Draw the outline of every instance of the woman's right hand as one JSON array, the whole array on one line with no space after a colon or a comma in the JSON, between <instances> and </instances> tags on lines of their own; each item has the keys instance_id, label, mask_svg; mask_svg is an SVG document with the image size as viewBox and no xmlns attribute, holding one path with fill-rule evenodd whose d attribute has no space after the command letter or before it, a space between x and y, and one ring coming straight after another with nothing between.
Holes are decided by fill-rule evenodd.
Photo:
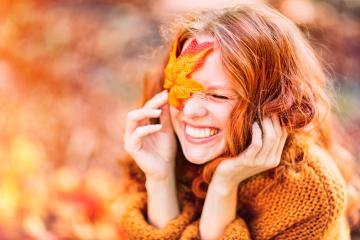
<instances>
[{"instance_id":1,"label":"woman's right hand","mask_svg":"<svg viewBox=\"0 0 360 240\"><path fill-rule=\"evenodd\" d=\"M169 109L168 100L168 92L165 90L156 95L145 104L142 108L131 111L127 114L126 122L125 126L124 143L125 150L132 156L139 167L144 171L146 178L158 181L171 177L174 173L176 150L177 145L174 131L172 126ZM160 118L160 124L150 124L150 118Z\"/></svg>"}]
</instances>

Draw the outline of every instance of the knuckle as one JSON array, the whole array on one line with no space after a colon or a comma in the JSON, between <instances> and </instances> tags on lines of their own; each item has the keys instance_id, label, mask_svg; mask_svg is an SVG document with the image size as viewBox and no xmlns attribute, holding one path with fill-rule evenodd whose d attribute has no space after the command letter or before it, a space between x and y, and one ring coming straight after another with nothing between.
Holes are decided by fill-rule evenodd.
<instances>
[{"instance_id":1,"label":"knuckle","mask_svg":"<svg viewBox=\"0 0 360 240\"><path fill-rule=\"evenodd\" d=\"M281 136L283 131L282 130L280 124L279 126L275 128L275 133L277 136Z\"/></svg>"},{"instance_id":2,"label":"knuckle","mask_svg":"<svg viewBox=\"0 0 360 240\"><path fill-rule=\"evenodd\" d=\"M132 139L133 141L140 136L140 129L138 128L136 129L135 129L132 135Z\"/></svg>"},{"instance_id":3,"label":"knuckle","mask_svg":"<svg viewBox=\"0 0 360 240\"><path fill-rule=\"evenodd\" d=\"M124 145L124 149L128 152L130 153L131 152L131 148L128 142L125 142Z\"/></svg>"},{"instance_id":4,"label":"knuckle","mask_svg":"<svg viewBox=\"0 0 360 240\"><path fill-rule=\"evenodd\" d=\"M259 151L260 150L262 146L262 142L257 141L257 142L252 143L251 146L254 150Z\"/></svg>"},{"instance_id":5,"label":"knuckle","mask_svg":"<svg viewBox=\"0 0 360 240\"><path fill-rule=\"evenodd\" d=\"M130 111L129 113L128 111L126 118L129 120L133 120L135 116L135 111Z\"/></svg>"},{"instance_id":6,"label":"knuckle","mask_svg":"<svg viewBox=\"0 0 360 240\"><path fill-rule=\"evenodd\" d=\"M277 167L279 163L279 161L269 161L265 163L265 166L271 168Z\"/></svg>"},{"instance_id":7,"label":"knuckle","mask_svg":"<svg viewBox=\"0 0 360 240\"><path fill-rule=\"evenodd\" d=\"M275 152L274 157L275 160L273 161L277 164L279 164L281 160L281 156L278 156Z\"/></svg>"},{"instance_id":8,"label":"knuckle","mask_svg":"<svg viewBox=\"0 0 360 240\"><path fill-rule=\"evenodd\" d=\"M270 168L274 168L278 166L279 165L275 163L271 163L271 165L270 163L268 167Z\"/></svg>"},{"instance_id":9,"label":"knuckle","mask_svg":"<svg viewBox=\"0 0 360 240\"><path fill-rule=\"evenodd\" d=\"M271 132L269 135L268 133L268 138L272 140L276 139L276 131Z\"/></svg>"},{"instance_id":10,"label":"knuckle","mask_svg":"<svg viewBox=\"0 0 360 240\"><path fill-rule=\"evenodd\" d=\"M249 151L245 152L245 155L243 155L247 158L252 158L256 155L256 151ZM243 163L244 166L246 166L246 163Z\"/></svg>"},{"instance_id":11,"label":"knuckle","mask_svg":"<svg viewBox=\"0 0 360 240\"><path fill-rule=\"evenodd\" d=\"M274 141L276 138L275 132L271 132L265 135L265 139L269 141Z\"/></svg>"},{"instance_id":12,"label":"knuckle","mask_svg":"<svg viewBox=\"0 0 360 240\"><path fill-rule=\"evenodd\" d=\"M272 142L276 140L277 139L275 135L276 134L269 134L266 138L267 141Z\"/></svg>"},{"instance_id":13,"label":"knuckle","mask_svg":"<svg viewBox=\"0 0 360 240\"><path fill-rule=\"evenodd\" d=\"M273 163L275 162L267 161L269 162L265 162L264 166L269 168L277 166Z\"/></svg>"}]
</instances>

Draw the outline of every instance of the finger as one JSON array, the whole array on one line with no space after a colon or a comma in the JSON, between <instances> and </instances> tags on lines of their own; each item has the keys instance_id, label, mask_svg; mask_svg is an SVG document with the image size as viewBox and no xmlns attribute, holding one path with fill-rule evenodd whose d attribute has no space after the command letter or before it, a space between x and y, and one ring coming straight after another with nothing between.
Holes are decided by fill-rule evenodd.
<instances>
[{"instance_id":1,"label":"finger","mask_svg":"<svg viewBox=\"0 0 360 240\"><path fill-rule=\"evenodd\" d=\"M172 130L173 130L171 119L170 110L170 108L168 104L165 104L162 108L162 114L160 116L160 122L163 126L163 129Z\"/></svg>"},{"instance_id":2,"label":"finger","mask_svg":"<svg viewBox=\"0 0 360 240\"><path fill-rule=\"evenodd\" d=\"M279 161L281 160L281 156L285 145L288 134L285 128L283 128L282 131L282 135L280 139L280 142L277 149L275 154L275 158L279 160Z\"/></svg>"},{"instance_id":3,"label":"finger","mask_svg":"<svg viewBox=\"0 0 360 240\"><path fill-rule=\"evenodd\" d=\"M124 135L125 137L129 137L136 128L138 126L139 122L145 119L146 118L155 118L160 117L162 110L158 109L150 109L142 108L130 112L127 114L125 126L125 131Z\"/></svg>"},{"instance_id":4,"label":"finger","mask_svg":"<svg viewBox=\"0 0 360 240\"><path fill-rule=\"evenodd\" d=\"M282 130L280 122L278 115L274 114L273 114L271 118L272 123L275 134L275 139L273 139L272 143L273 143L269 153L268 152L269 156L275 156L277 150L280 143L280 141L282 134Z\"/></svg>"},{"instance_id":5,"label":"finger","mask_svg":"<svg viewBox=\"0 0 360 240\"><path fill-rule=\"evenodd\" d=\"M160 129L161 131L162 125L160 124L148 124L150 125L141 126L137 128L136 129L131 136L131 142L134 149L136 151L140 150L142 146L142 139L146 136L159 131Z\"/></svg>"},{"instance_id":6,"label":"finger","mask_svg":"<svg viewBox=\"0 0 360 240\"><path fill-rule=\"evenodd\" d=\"M157 94L147 102L145 103L144 108L151 108L155 109L159 108L165 104L168 100L168 94L167 90L165 90Z\"/></svg>"},{"instance_id":7,"label":"finger","mask_svg":"<svg viewBox=\"0 0 360 240\"><path fill-rule=\"evenodd\" d=\"M267 160L271 160L273 156L269 155L272 153L272 148L276 149L278 145L278 144L274 127L272 121L269 117L267 117L262 121L263 131L263 144L262 148L258 154L257 155L258 164L265 164Z\"/></svg>"},{"instance_id":8,"label":"finger","mask_svg":"<svg viewBox=\"0 0 360 240\"><path fill-rule=\"evenodd\" d=\"M278 116L279 115L273 114L271 118L272 123L275 134L275 138L276 139L272 140L272 145L270 151L266 160L271 165L277 166L280 162L281 153L280 151L280 155L278 158L277 152L280 146L281 142L281 138L283 133L283 129L281 127L280 120Z\"/></svg>"},{"instance_id":9,"label":"finger","mask_svg":"<svg viewBox=\"0 0 360 240\"><path fill-rule=\"evenodd\" d=\"M247 157L255 157L255 155L259 152L262 147L262 133L258 123L255 122L252 126L252 140L250 146L244 151L244 155Z\"/></svg>"},{"instance_id":10,"label":"finger","mask_svg":"<svg viewBox=\"0 0 360 240\"><path fill-rule=\"evenodd\" d=\"M273 114L271 118L273 125L275 130L276 136L280 138L282 135L282 130L280 120L278 115L277 114Z\"/></svg>"}]
</instances>

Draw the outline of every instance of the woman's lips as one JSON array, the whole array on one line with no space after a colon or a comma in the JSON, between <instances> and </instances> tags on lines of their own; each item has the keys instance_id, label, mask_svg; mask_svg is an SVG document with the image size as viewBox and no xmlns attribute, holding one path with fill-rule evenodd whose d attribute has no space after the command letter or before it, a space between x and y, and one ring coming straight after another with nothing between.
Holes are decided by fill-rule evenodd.
<instances>
[{"instance_id":1,"label":"woman's lips","mask_svg":"<svg viewBox=\"0 0 360 240\"><path fill-rule=\"evenodd\" d=\"M187 123L183 122L182 127L183 125L183 132L185 137L188 142L195 144L203 144L211 141L215 138L216 138L220 131L220 129L212 127L204 126L194 126ZM208 137L193 137L187 134L186 129L186 125L188 125L194 128L199 128L197 129L206 128L212 128L217 130L217 132L215 134Z\"/></svg>"}]
</instances>

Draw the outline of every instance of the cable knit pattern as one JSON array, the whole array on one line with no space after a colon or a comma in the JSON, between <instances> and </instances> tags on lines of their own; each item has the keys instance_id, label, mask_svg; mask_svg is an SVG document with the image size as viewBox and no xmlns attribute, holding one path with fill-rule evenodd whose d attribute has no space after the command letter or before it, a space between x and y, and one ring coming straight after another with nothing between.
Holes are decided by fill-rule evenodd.
<instances>
[{"instance_id":1,"label":"cable knit pattern","mask_svg":"<svg viewBox=\"0 0 360 240\"><path fill-rule=\"evenodd\" d=\"M264 240L271 239L304 239L339 240L338 236L342 236L342 239L350 239L348 227L344 217L344 212L346 204L346 185L336 166L329 156L309 138L303 135L289 138L284 149L281 161L278 167L254 176L240 183L238 193L237 218L226 227L220 240L229 239L249 240L254 239ZM181 214L175 219L169 222L164 229L156 229L147 223L145 219L146 213L146 198L142 197L129 206L122 219L122 226L127 233L130 239L180 239L184 240L199 239L199 219L194 219L195 213L194 205L186 203Z\"/></svg>"}]
</instances>

